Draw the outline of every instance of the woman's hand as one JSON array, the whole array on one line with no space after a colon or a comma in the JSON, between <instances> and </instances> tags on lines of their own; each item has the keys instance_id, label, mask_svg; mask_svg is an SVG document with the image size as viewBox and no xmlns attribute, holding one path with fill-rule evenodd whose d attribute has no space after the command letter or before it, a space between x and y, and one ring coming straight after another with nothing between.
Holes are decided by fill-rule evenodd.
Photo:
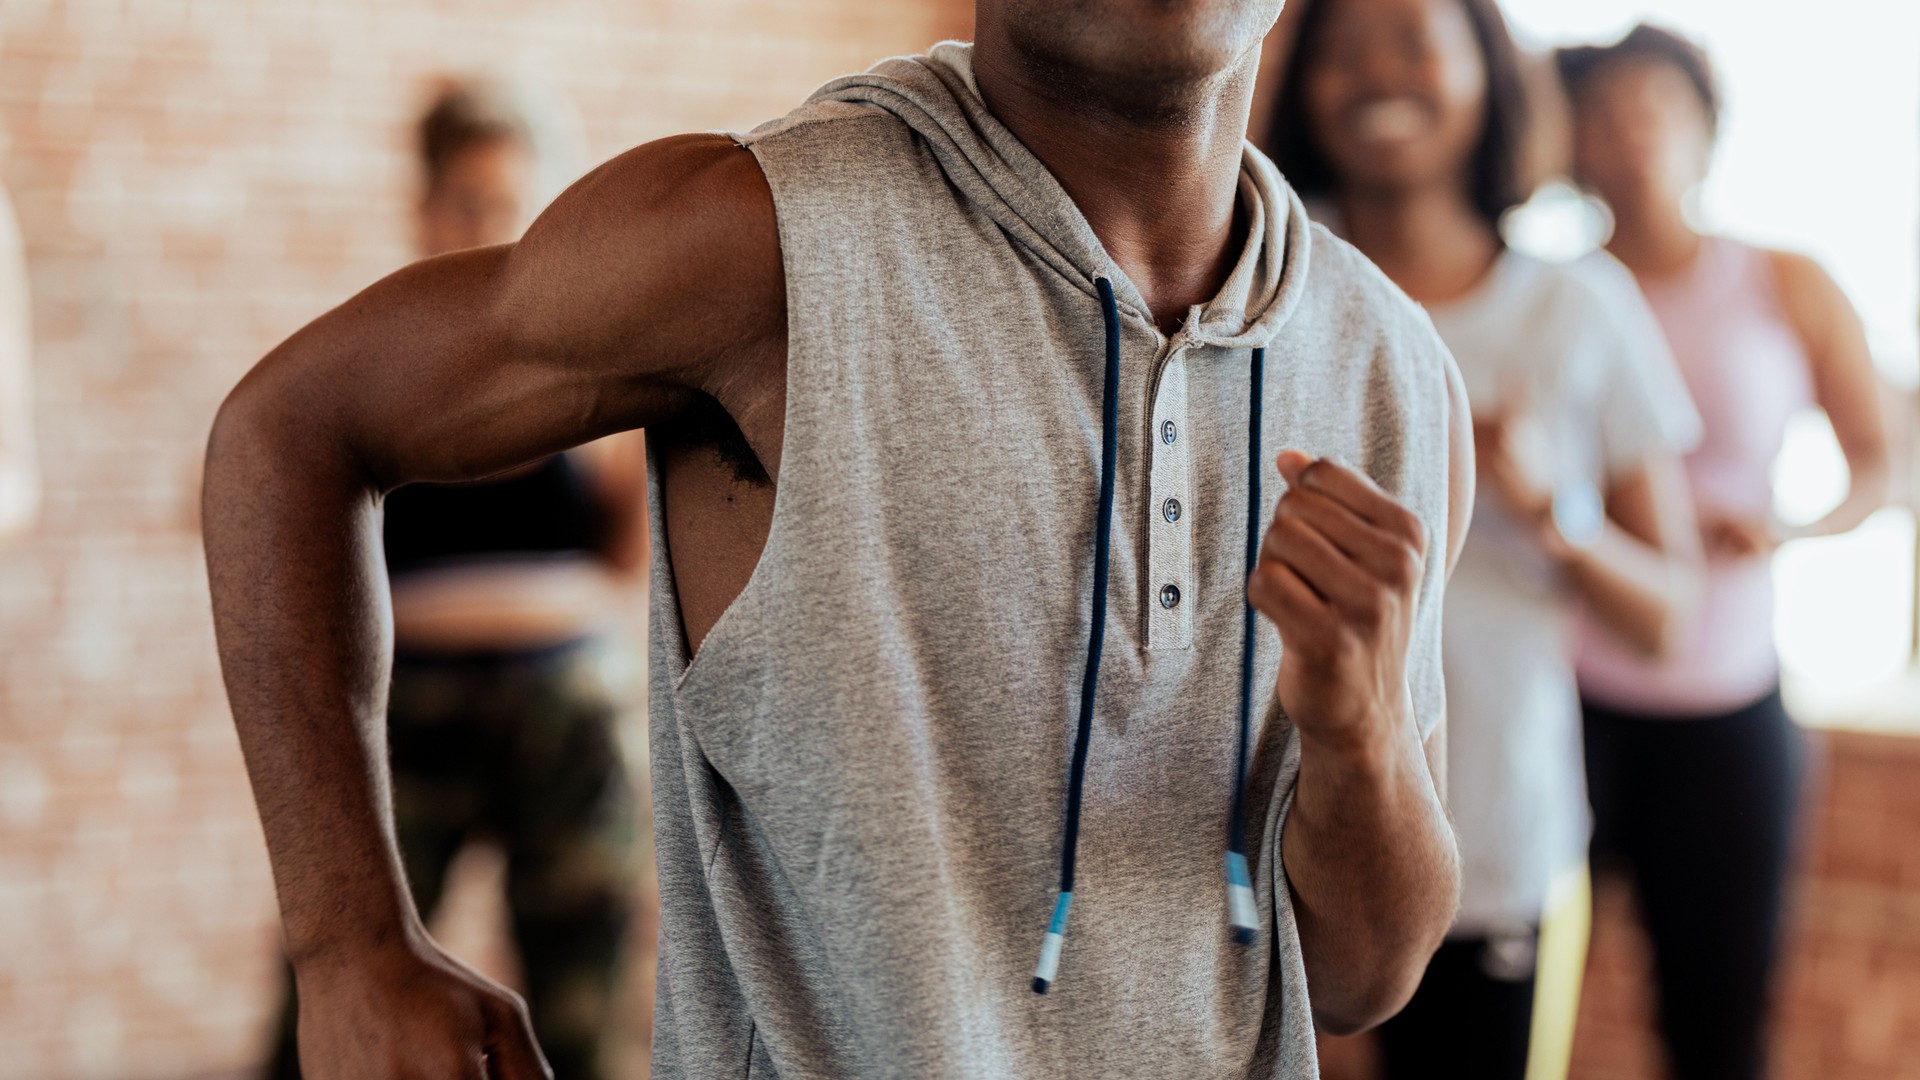
<instances>
[{"instance_id":1,"label":"woman's hand","mask_svg":"<svg viewBox=\"0 0 1920 1080\"><path fill-rule=\"evenodd\" d=\"M1751 517L1703 513L1700 518L1703 550L1710 561L1737 561L1769 557L1789 536L1786 528L1770 517Z\"/></svg>"},{"instance_id":2,"label":"woman's hand","mask_svg":"<svg viewBox=\"0 0 1920 1080\"><path fill-rule=\"evenodd\" d=\"M1528 410L1521 395L1511 393L1504 396L1494 411L1476 414L1473 423L1476 457L1481 478L1515 517L1538 530L1551 531L1554 479L1549 470L1551 444L1542 423Z\"/></svg>"}]
</instances>

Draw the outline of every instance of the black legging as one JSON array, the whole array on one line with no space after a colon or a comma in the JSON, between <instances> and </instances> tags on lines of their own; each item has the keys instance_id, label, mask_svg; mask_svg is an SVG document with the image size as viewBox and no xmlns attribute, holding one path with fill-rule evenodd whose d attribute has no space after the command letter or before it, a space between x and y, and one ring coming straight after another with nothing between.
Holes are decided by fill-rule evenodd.
<instances>
[{"instance_id":1,"label":"black legging","mask_svg":"<svg viewBox=\"0 0 1920 1080\"><path fill-rule=\"evenodd\" d=\"M1805 757L1802 735L1786 714L1778 690L1733 713L1704 717L1667 718L1627 713L1585 703L1585 744L1589 791L1595 815L1594 863L1597 870L1624 869L1631 877L1653 947L1659 1021L1675 1080L1756 1080L1764 1074L1768 1017Z\"/></svg>"},{"instance_id":2,"label":"black legging","mask_svg":"<svg viewBox=\"0 0 1920 1080\"><path fill-rule=\"evenodd\" d=\"M1496 943L1485 936L1449 937L1432 958L1416 992L1403 1010L1378 1028L1383 1080L1525 1080L1529 1051L1539 930L1531 926ZM1521 951L1517 963L1511 958L1516 947Z\"/></svg>"}]
</instances>

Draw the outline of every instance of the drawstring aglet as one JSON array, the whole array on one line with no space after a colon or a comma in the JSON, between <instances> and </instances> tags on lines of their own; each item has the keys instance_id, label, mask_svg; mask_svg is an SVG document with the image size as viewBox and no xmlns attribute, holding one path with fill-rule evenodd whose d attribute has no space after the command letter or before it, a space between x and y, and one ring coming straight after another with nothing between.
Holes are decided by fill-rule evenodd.
<instances>
[{"instance_id":1,"label":"drawstring aglet","mask_svg":"<svg viewBox=\"0 0 1920 1080\"><path fill-rule=\"evenodd\" d=\"M1237 851L1229 851L1226 858L1229 917L1235 941L1242 945L1249 945L1256 940L1258 932L1258 920L1246 857Z\"/></svg>"},{"instance_id":2,"label":"drawstring aglet","mask_svg":"<svg viewBox=\"0 0 1920 1080\"><path fill-rule=\"evenodd\" d=\"M1055 978L1064 942L1064 933L1068 911L1072 900L1072 892L1061 892L1058 896L1031 985L1036 994L1046 994Z\"/></svg>"}]
</instances>

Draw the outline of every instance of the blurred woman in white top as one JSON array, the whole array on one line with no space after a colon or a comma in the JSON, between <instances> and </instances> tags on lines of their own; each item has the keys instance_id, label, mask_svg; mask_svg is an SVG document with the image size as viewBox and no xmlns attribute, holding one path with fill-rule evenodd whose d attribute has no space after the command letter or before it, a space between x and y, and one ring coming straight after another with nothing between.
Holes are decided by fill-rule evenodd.
<instances>
[{"instance_id":1,"label":"blurred woman in white top","mask_svg":"<svg viewBox=\"0 0 1920 1080\"><path fill-rule=\"evenodd\" d=\"M1518 53L1492 0L1312 0L1300 19L1269 142L1275 161L1330 227L1355 245L1428 311L1458 361L1474 411L1482 492L1446 602L1450 801L1461 843L1466 886L1458 922L1406 1011L1382 1028L1381 1045L1389 1078L1457 1075L1496 1080L1526 1076L1539 928L1552 886L1583 868L1588 831L1573 663L1575 613L1590 608L1620 642L1651 655L1669 646L1689 612L1698 547L1679 459L1698 432L1658 328L1619 267L1554 265L1506 248L1498 228L1503 214L1526 199L1527 106Z\"/></svg>"}]
</instances>

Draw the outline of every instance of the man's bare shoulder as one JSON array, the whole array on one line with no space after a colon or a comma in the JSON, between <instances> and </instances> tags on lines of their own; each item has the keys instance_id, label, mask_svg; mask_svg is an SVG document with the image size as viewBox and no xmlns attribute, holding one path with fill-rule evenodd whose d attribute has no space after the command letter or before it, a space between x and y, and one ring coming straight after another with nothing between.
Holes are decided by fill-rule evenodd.
<instances>
[{"instance_id":1,"label":"man's bare shoulder","mask_svg":"<svg viewBox=\"0 0 1920 1080\"><path fill-rule=\"evenodd\" d=\"M688 363L783 339L785 324L784 276L772 195L753 153L722 134L672 136L625 151L576 182L538 219L504 264L501 301L522 333L553 345L590 351L631 345L663 358L678 356Z\"/></svg>"}]
</instances>

